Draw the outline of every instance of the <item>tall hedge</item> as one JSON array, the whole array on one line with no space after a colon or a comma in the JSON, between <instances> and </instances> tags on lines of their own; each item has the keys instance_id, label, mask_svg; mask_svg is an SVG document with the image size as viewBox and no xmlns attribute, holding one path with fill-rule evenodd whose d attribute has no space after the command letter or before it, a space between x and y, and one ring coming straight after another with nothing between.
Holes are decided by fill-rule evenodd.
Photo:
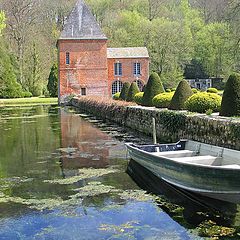
<instances>
[{"instance_id":1,"label":"tall hedge","mask_svg":"<svg viewBox=\"0 0 240 240\"><path fill-rule=\"evenodd\" d=\"M137 93L141 92L140 91L136 82L133 82L130 87L128 92L127 99L125 99L129 102L133 102L134 101L134 97Z\"/></svg>"},{"instance_id":2,"label":"tall hedge","mask_svg":"<svg viewBox=\"0 0 240 240\"><path fill-rule=\"evenodd\" d=\"M52 64L54 65L52 67L49 75L47 88L51 97L57 97L58 95L58 68L56 64Z\"/></svg>"},{"instance_id":3,"label":"tall hedge","mask_svg":"<svg viewBox=\"0 0 240 240\"><path fill-rule=\"evenodd\" d=\"M143 101L142 105L143 104L145 106L153 106L153 105L152 101L155 96L166 91L164 89L162 83L158 74L156 73L152 73L150 76L148 81L144 90Z\"/></svg>"},{"instance_id":4,"label":"tall hedge","mask_svg":"<svg viewBox=\"0 0 240 240\"><path fill-rule=\"evenodd\" d=\"M126 100L127 98L128 92L130 87L130 83L129 82L125 82L123 85L123 87L120 94L120 99L122 100Z\"/></svg>"},{"instance_id":5,"label":"tall hedge","mask_svg":"<svg viewBox=\"0 0 240 240\"><path fill-rule=\"evenodd\" d=\"M169 109L176 110L180 110L185 109L185 103L188 98L193 95L193 93L190 86L186 80L182 80L179 84L177 88L169 106Z\"/></svg>"},{"instance_id":6,"label":"tall hedge","mask_svg":"<svg viewBox=\"0 0 240 240\"><path fill-rule=\"evenodd\" d=\"M220 113L221 116L240 116L240 74L235 73L231 75L230 76L226 84L225 89L223 95Z\"/></svg>"}]
</instances>

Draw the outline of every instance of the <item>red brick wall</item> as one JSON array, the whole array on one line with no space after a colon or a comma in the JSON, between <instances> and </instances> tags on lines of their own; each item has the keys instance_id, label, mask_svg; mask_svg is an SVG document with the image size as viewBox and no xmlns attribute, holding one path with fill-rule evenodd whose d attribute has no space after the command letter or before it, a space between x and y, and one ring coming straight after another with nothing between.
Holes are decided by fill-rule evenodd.
<instances>
[{"instance_id":1,"label":"red brick wall","mask_svg":"<svg viewBox=\"0 0 240 240\"><path fill-rule=\"evenodd\" d=\"M60 81L59 88L60 86L59 92L61 101L66 95L68 95L72 93L77 95L81 93L81 88L86 88L87 95L98 95L107 96L109 87L108 85L107 66L107 40L58 40L59 60L59 77ZM66 52L70 52L70 64L66 66Z\"/></svg>"},{"instance_id":2,"label":"red brick wall","mask_svg":"<svg viewBox=\"0 0 240 240\"><path fill-rule=\"evenodd\" d=\"M149 58L123 58L121 59L108 59L108 70L109 92L111 95L111 87L113 82L117 80L119 80L123 82L133 82L138 79L142 81L145 85L147 83L149 75ZM114 63L115 63L118 62L122 63L122 76L115 76L114 73ZM133 72L134 68L134 63L137 63L135 62L140 62L141 64L141 76L136 77Z\"/></svg>"}]
</instances>

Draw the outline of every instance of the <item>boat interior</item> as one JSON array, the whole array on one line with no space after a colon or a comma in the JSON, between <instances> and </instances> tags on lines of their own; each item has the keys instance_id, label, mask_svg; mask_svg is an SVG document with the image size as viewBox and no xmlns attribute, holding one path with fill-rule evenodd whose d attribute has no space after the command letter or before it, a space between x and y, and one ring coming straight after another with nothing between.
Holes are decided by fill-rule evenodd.
<instances>
[{"instance_id":1,"label":"boat interior","mask_svg":"<svg viewBox=\"0 0 240 240\"><path fill-rule=\"evenodd\" d=\"M216 166L224 168L236 169L240 169L240 152L235 150L224 148L202 143L189 140L181 140L175 144L170 144L150 145L142 147L138 147L143 150L148 152L153 155L161 157L165 157L173 160L191 164L211 166Z\"/></svg>"}]
</instances>

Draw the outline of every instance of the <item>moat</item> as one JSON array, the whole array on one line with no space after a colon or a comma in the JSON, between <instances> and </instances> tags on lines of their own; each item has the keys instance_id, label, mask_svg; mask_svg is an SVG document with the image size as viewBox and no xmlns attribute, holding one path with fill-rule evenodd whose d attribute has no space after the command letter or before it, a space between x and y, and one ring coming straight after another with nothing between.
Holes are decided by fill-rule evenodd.
<instances>
[{"instance_id":1,"label":"moat","mask_svg":"<svg viewBox=\"0 0 240 240\"><path fill-rule=\"evenodd\" d=\"M188 239L203 239L207 236L217 237L221 239L240 239L240 214L238 205L225 203L196 201L159 182L145 170L128 159L123 142L133 142L138 143L151 142L150 138L144 136L110 123L105 122L71 108L60 108L56 106L39 106L37 107L28 107L0 108L0 239L67 239ZM150 194L150 192L159 192L159 185L162 189L158 195Z\"/></svg>"}]
</instances>

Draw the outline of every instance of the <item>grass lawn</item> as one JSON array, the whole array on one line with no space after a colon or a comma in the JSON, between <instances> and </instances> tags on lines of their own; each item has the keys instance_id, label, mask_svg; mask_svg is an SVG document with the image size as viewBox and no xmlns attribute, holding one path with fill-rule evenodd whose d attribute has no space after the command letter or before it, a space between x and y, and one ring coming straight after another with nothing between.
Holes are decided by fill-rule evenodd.
<instances>
[{"instance_id":1,"label":"grass lawn","mask_svg":"<svg viewBox=\"0 0 240 240\"><path fill-rule=\"evenodd\" d=\"M49 104L57 104L58 102L58 98L48 98L36 97L32 97L30 98L24 98L6 99L0 99L0 107L7 106L11 106L28 105L32 105Z\"/></svg>"}]
</instances>

